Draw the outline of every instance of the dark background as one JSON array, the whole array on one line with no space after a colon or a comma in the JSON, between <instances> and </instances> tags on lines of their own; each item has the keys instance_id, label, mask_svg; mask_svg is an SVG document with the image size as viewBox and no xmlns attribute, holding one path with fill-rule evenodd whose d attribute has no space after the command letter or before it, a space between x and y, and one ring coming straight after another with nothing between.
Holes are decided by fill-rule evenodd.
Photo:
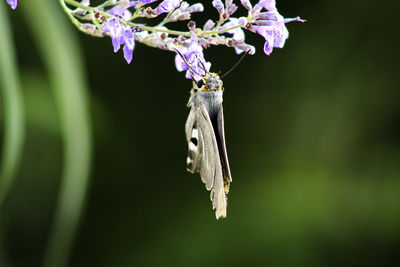
<instances>
[{"instance_id":1,"label":"dark background","mask_svg":"<svg viewBox=\"0 0 400 267\"><path fill-rule=\"evenodd\" d=\"M300 1L277 0L278 11L285 17L300 16L308 22L286 24L291 35L283 49L275 49L269 57L262 53L263 38L247 32L248 41L258 49L256 55L246 57L234 71L224 78L224 103L226 136L233 181L229 195L228 218L216 221L208 193L198 176L186 172L187 146L184 133L184 124L189 111L186 107L191 82L174 68L174 54L136 44L132 64L126 64L121 53L113 54L110 38L99 39L87 36L73 29L83 52L90 89L89 94L94 150L91 179L85 210L74 242L69 262L69 266L393 266L400 263L400 91L397 13L399 6L396 1L369 2L363 1ZM5 266L36 266L41 263L54 212L62 165L62 145L56 108L43 65L22 13L9 11L15 39L27 111L27 133L22 162L16 182L1 214L3 218L1 252ZM239 58L231 48L212 47L204 52L206 59L212 62L211 71L225 73ZM206 5L206 12L194 18L204 22L204 15L216 19L216 12ZM60 13L69 29L73 27L64 14Z\"/></svg>"}]
</instances>

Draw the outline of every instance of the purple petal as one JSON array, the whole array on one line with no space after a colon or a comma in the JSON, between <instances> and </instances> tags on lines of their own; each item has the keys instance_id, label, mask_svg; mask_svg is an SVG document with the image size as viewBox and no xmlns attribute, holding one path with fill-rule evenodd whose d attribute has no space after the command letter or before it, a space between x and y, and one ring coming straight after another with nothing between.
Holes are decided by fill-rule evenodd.
<instances>
[{"instance_id":1,"label":"purple petal","mask_svg":"<svg viewBox=\"0 0 400 267\"><path fill-rule=\"evenodd\" d=\"M256 29L257 33L261 35L265 38L264 51L266 55L268 55L272 52L274 45L274 39L275 37L274 28L270 26L257 26Z\"/></svg>"},{"instance_id":2,"label":"purple petal","mask_svg":"<svg viewBox=\"0 0 400 267\"><path fill-rule=\"evenodd\" d=\"M231 15L236 12L236 10L239 8L234 4L230 5L227 9L227 13L230 15Z\"/></svg>"},{"instance_id":3,"label":"purple petal","mask_svg":"<svg viewBox=\"0 0 400 267\"><path fill-rule=\"evenodd\" d=\"M223 13L224 9L224 6L221 0L213 0L212 3L213 6L215 6L213 7L217 9L220 14Z\"/></svg>"},{"instance_id":4,"label":"purple petal","mask_svg":"<svg viewBox=\"0 0 400 267\"><path fill-rule=\"evenodd\" d=\"M269 37L265 39L264 50L264 52L266 55L270 55L273 49L274 40L272 36L267 36Z\"/></svg>"},{"instance_id":5,"label":"purple petal","mask_svg":"<svg viewBox=\"0 0 400 267\"><path fill-rule=\"evenodd\" d=\"M227 31L228 33L233 34L233 39L235 39L237 41L244 41L245 37L245 35L243 29L239 27L235 29ZM230 18L229 21L220 27L221 30L225 30L242 24L239 23L242 23L241 19L234 18Z\"/></svg>"},{"instance_id":6,"label":"purple petal","mask_svg":"<svg viewBox=\"0 0 400 267\"><path fill-rule=\"evenodd\" d=\"M252 6L249 0L241 0L241 4L248 10L250 11L252 8Z\"/></svg>"},{"instance_id":7,"label":"purple petal","mask_svg":"<svg viewBox=\"0 0 400 267\"><path fill-rule=\"evenodd\" d=\"M177 53L175 57L175 65L178 71L180 72L188 69L188 66L187 65L178 53Z\"/></svg>"},{"instance_id":8,"label":"purple petal","mask_svg":"<svg viewBox=\"0 0 400 267\"><path fill-rule=\"evenodd\" d=\"M122 38L122 30L123 30L117 18L111 18L106 21L103 26L103 30L105 33L109 33L109 34L112 39L113 46L114 48L114 52L116 52L119 50L120 46L123 42L121 42Z\"/></svg>"},{"instance_id":9,"label":"purple petal","mask_svg":"<svg viewBox=\"0 0 400 267\"><path fill-rule=\"evenodd\" d=\"M289 36L289 33L285 25L282 25L281 29L277 32L275 32L274 41L274 47L283 48L284 45L286 40Z\"/></svg>"},{"instance_id":10,"label":"purple petal","mask_svg":"<svg viewBox=\"0 0 400 267\"><path fill-rule=\"evenodd\" d=\"M149 4L157 1L159 0L141 0L139 1L132 1L127 5L130 7L138 8L136 7L140 4Z\"/></svg>"},{"instance_id":11,"label":"purple petal","mask_svg":"<svg viewBox=\"0 0 400 267\"><path fill-rule=\"evenodd\" d=\"M126 44L123 49L124 55L124 57L128 64L130 64L132 60L133 54L133 49L130 49Z\"/></svg>"},{"instance_id":12,"label":"purple petal","mask_svg":"<svg viewBox=\"0 0 400 267\"><path fill-rule=\"evenodd\" d=\"M276 5L275 0L260 0L257 5L261 6L262 7L267 10L272 11L276 10Z\"/></svg>"},{"instance_id":13,"label":"purple petal","mask_svg":"<svg viewBox=\"0 0 400 267\"><path fill-rule=\"evenodd\" d=\"M17 0L7 0L7 2L11 7L14 11L15 10L17 6Z\"/></svg>"},{"instance_id":14,"label":"purple petal","mask_svg":"<svg viewBox=\"0 0 400 267\"><path fill-rule=\"evenodd\" d=\"M127 20L132 17L132 15L130 11L129 12L128 7L123 6L119 5L116 5L116 6L109 10L107 12L112 15Z\"/></svg>"},{"instance_id":15,"label":"purple petal","mask_svg":"<svg viewBox=\"0 0 400 267\"><path fill-rule=\"evenodd\" d=\"M139 2L146 4L149 4L157 1L159 0L140 0Z\"/></svg>"},{"instance_id":16,"label":"purple petal","mask_svg":"<svg viewBox=\"0 0 400 267\"><path fill-rule=\"evenodd\" d=\"M124 56L127 62L130 63L132 59L134 47L135 47L135 43L134 34L132 29L125 29L123 36L125 45L123 50L124 52Z\"/></svg>"},{"instance_id":17,"label":"purple petal","mask_svg":"<svg viewBox=\"0 0 400 267\"><path fill-rule=\"evenodd\" d=\"M284 19L284 23L292 22L293 21L303 22L307 21L300 18L301 17L298 17L294 18L286 18Z\"/></svg>"},{"instance_id":18,"label":"purple petal","mask_svg":"<svg viewBox=\"0 0 400 267\"><path fill-rule=\"evenodd\" d=\"M175 64L178 71L182 71L187 70L185 77L190 79L191 75L190 71L191 70L195 80L199 80L204 73L209 71L211 63L206 62L204 58L203 49L200 44L195 34L193 34L191 38L187 41L186 46L182 46L180 49L181 55L186 58L186 63L177 52L175 59ZM189 64L189 67L186 65ZM189 69L190 66L190 70Z\"/></svg>"},{"instance_id":19,"label":"purple petal","mask_svg":"<svg viewBox=\"0 0 400 267\"><path fill-rule=\"evenodd\" d=\"M201 3L197 3L191 6L187 9L187 12L191 13L198 12L202 12L204 11L204 7Z\"/></svg>"},{"instance_id":20,"label":"purple petal","mask_svg":"<svg viewBox=\"0 0 400 267\"><path fill-rule=\"evenodd\" d=\"M165 0L157 7L156 11L158 14L167 13L180 6L180 0Z\"/></svg>"}]
</instances>

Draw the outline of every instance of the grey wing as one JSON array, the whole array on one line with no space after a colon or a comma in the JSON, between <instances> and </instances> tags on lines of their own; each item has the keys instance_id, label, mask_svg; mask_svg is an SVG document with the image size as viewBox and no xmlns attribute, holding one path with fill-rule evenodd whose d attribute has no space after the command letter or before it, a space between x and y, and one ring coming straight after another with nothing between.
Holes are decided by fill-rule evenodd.
<instances>
[{"instance_id":1,"label":"grey wing","mask_svg":"<svg viewBox=\"0 0 400 267\"><path fill-rule=\"evenodd\" d=\"M211 121L204 105L201 102L197 105L192 105L186 125L186 136L189 148L187 163L187 170L193 173L199 172L202 180L205 183L207 190L211 190L211 199L213 203L213 208L216 209L216 217L226 217L226 199L224 186L223 173L217 143Z\"/></svg>"},{"instance_id":2,"label":"grey wing","mask_svg":"<svg viewBox=\"0 0 400 267\"><path fill-rule=\"evenodd\" d=\"M224 181L225 189L225 193L228 193L229 189L229 185L232 180L229 164L226 147L225 140L224 125L224 121L223 108L221 104L218 114L218 119L217 117L218 123L218 129L219 139L221 144L220 151L221 162L222 166Z\"/></svg>"}]
</instances>

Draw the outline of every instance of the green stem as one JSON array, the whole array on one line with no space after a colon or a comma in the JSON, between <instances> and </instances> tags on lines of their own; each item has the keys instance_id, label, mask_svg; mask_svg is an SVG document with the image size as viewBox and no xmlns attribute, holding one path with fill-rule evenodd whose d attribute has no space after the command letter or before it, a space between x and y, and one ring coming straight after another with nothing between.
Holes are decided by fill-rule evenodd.
<instances>
[{"instance_id":1,"label":"green stem","mask_svg":"<svg viewBox=\"0 0 400 267\"><path fill-rule=\"evenodd\" d=\"M6 6L4 2L0 0L0 31L1 35L0 40L0 92L3 98L0 107L3 106L4 110L4 135L2 159L0 167L0 209L15 179L15 174L20 160L24 137L24 113L22 95L20 87L17 64L14 46L11 34L10 27L7 17Z\"/></svg>"},{"instance_id":2,"label":"green stem","mask_svg":"<svg viewBox=\"0 0 400 267\"><path fill-rule=\"evenodd\" d=\"M66 6L64 1L63 0L59 0L61 6L72 22L78 29L82 31L81 25L83 25L71 14L71 10Z\"/></svg>"},{"instance_id":3,"label":"green stem","mask_svg":"<svg viewBox=\"0 0 400 267\"><path fill-rule=\"evenodd\" d=\"M218 31L218 29L222 24L224 21L222 17L222 15L220 15L219 22L218 20L217 24L215 28L214 27L215 31ZM213 34L216 35L218 35L218 33Z\"/></svg>"},{"instance_id":4,"label":"green stem","mask_svg":"<svg viewBox=\"0 0 400 267\"><path fill-rule=\"evenodd\" d=\"M81 215L83 211L89 182L91 155L91 128L88 109L87 85L85 72L80 49L77 44L77 40L69 27L69 23L65 19L55 1L45 0L38 0L34 1L26 1L20 7L27 21L28 26L36 43L49 75L57 106L62 131L63 151L63 166L58 197L56 204L53 224L50 230L48 242L46 246L43 265L61 267L66 266Z\"/></svg>"},{"instance_id":5,"label":"green stem","mask_svg":"<svg viewBox=\"0 0 400 267\"><path fill-rule=\"evenodd\" d=\"M166 24L169 19L171 15L175 10L171 10L165 17L157 26L158 27L160 27Z\"/></svg>"},{"instance_id":6,"label":"green stem","mask_svg":"<svg viewBox=\"0 0 400 267\"><path fill-rule=\"evenodd\" d=\"M115 1L113 0L108 0L96 7L97 8L103 8L107 6L111 3Z\"/></svg>"},{"instance_id":7,"label":"green stem","mask_svg":"<svg viewBox=\"0 0 400 267\"><path fill-rule=\"evenodd\" d=\"M141 2L137 7L133 15L132 16L128 21L129 22L133 21L138 15L138 12L142 6L144 6L143 2L142 4Z\"/></svg>"}]
</instances>

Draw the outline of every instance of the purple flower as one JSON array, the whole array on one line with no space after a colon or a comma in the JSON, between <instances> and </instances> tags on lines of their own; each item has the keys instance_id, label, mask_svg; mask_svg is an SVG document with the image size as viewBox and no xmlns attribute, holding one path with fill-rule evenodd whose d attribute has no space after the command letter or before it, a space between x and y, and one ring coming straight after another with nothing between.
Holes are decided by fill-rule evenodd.
<instances>
[{"instance_id":1,"label":"purple flower","mask_svg":"<svg viewBox=\"0 0 400 267\"><path fill-rule=\"evenodd\" d=\"M187 70L186 74L186 78L191 79L191 69L192 71L193 77L197 82L201 77L201 76L208 72L211 66L211 63L205 61L203 53L203 48L199 43L197 38L194 33L189 40L188 46L182 46L179 50L190 66L190 70L189 70L188 66L178 53L175 58L175 64L178 71L182 71Z\"/></svg>"},{"instance_id":2,"label":"purple flower","mask_svg":"<svg viewBox=\"0 0 400 267\"><path fill-rule=\"evenodd\" d=\"M305 22L298 17L291 19L286 19L281 16L278 12L275 6L275 0L260 0L254 7L251 12L254 19L258 19L253 22L256 26L251 25L250 30L255 32L259 34L264 37L265 41L264 48L264 53L269 56L274 47L281 48L284 46L285 42L289 35L289 33L285 25L285 23L292 21L296 21ZM259 12L263 9L269 10L267 12Z\"/></svg>"},{"instance_id":3,"label":"purple flower","mask_svg":"<svg viewBox=\"0 0 400 267\"><path fill-rule=\"evenodd\" d=\"M289 33L285 25L285 23L292 21L297 21L304 22L299 17L291 19L284 19L281 15L277 14L279 20L271 22L271 25L267 26L257 26L255 27L258 34L262 35L265 39L264 52L268 55L271 53L274 47L283 48L285 42L289 35Z\"/></svg>"},{"instance_id":4,"label":"purple flower","mask_svg":"<svg viewBox=\"0 0 400 267\"><path fill-rule=\"evenodd\" d=\"M17 6L17 0L7 0L7 2L11 7L14 11L15 10Z\"/></svg>"},{"instance_id":5,"label":"purple flower","mask_svg":"<svg viewBox=\"0 0 400 267\"><path fill-rule=\"evenodd\" d=\"M222 14L224 11L224 5L221 0L213 0L212 3L212 4L214 7L215 8L216 8L219 13Z\"/></svg>"},{"instance_id":6,"label":"purple flower","mask_svg":"<svg viewBox=\"0 0 400 267\"><path fill-rule=\"evenodd\" d=\"M186 11L190 13L198 12L202 12L204 11L204 7L201 3L197 3L193 5L188 8L187 9Z\"/></svg>"},{"instance_id":7,"label":"purple flower","mask_svg":"<svg viewBox=\"0 0 400 267\"><path fill-rule=\"evenodd\" d=\"M263 8L270 11L275 11L276 9L276 4L275 0L260 0L256 5L255 7L256 9L261 8Z\"/></svg>"},{"instance_id":8,"label":"purple flower","mask_svg":"<svg viewBox=\"0 0 400 267\"><path fill-rule=\"evenodd\" d=\"M128 26L125 26L120 23L117 18L111 18L106 21L103 26L103 31L109 34L112 40L115 53L119 50L121 45L124 45L124 56L127 62L130 63L132 59L132 56L135 45L135 41L134 34L135 30Z\"/></svg>"},{"instance_id":9,"label":"purple flower","mask_svg":"<svg viewBox=\"0 0 400 267\"><path fill-rule=\"evenodd\" d=\"M124 51L124 57L129 65L130 61L131 62L135 45L135 41L134 34L135 30L130 28L128 30L128 28L124 30L123 37L124 43L125 43L123 51Z\"/></svg>"},{"instance_id":10,"label":"purple flower","mask_svg":"<svg viewBox=\"0 0 400 267\"><path fill-rule=\"evenodd\" d=\"M132 16L131 12L127 9L129 8L124 6L118 5L116 5L116 6L109 10L107 12L112 15L117 17L122 18L125 20L129 20Z\"/></svg>"},{"instance_id":11,"label":"purple flower","mask_svg":"<svg viewBox=\"0 0 400 267\"><path fill-rule=\"evenodd\" d=\"M244 26L246 22L246 18L245 17L237 18L233 18L231 17L228 22L219 28L221 30L226 30L233 27L241 25L242 26ZM239 44L240 43L244 43L245 38L245 34L242 28L238 26L238 28L233 29L226 32L233 35L232 37L235 42ZM235 46L235 51L238 55L239 54L243 52L243 50Z\"/></svg>"},{"instance_id":12,"label":"purple flower","mask_svg":"<svg viewBox=\"0 0 400 267\"><path fill-rule=\"evenodd\" d=\"M110 18L112 19L107 19L103 26L103 30L104 32L109 34L112 40L113 45L114 49L114 52L116 52L120 49L121 41L123 40L122 36L123 30L122 26L119 22L117 18Z\"/></svg>"},{"instance_id":13,"label":"purple flower","mask_svg":"<svg viewBox=\"0 0 400 267\"><path fill-rule=\"evenodd\" d=\"M173 10L174 9L178 8L180 5L180 0L164 0L157 8L156 10L157 14L167 13Z\"/></svg>"},{"instance_id":14,"label":"purple flower","mask_svg":"<svg viewBox=\"0 0 400 267\"><path fill-rule=\"evenodd\" d=\"M129 3L129 7L132 7L137 8L139 4L149 4L157 1L159 0L142 0L138 1L132 1Z\"/></svg>"},{"instance_id":15,"label":"purple flower","mask_svg":"<svg viewBox=\"0 0 400 267\"><path fill-rule=\"evenodd\" d=\"M241 0L241 4L248 10L250 11L252 8L252 6L249 0Z\"/></svg>"}]
</instances>

